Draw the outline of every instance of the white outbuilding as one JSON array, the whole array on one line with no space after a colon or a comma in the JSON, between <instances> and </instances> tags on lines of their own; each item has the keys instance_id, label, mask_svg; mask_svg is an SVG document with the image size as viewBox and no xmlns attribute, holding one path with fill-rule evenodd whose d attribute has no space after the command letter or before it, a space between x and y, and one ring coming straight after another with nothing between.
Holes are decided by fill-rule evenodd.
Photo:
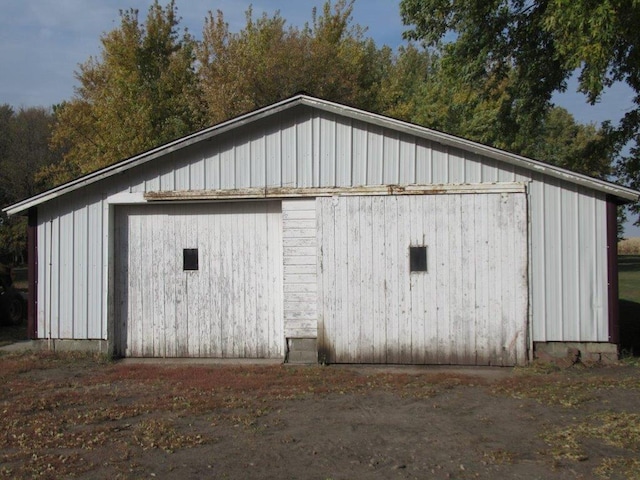
<instances>
[{"instance_id":1,"label":"white outbuilding","mask_svg":"<svg viewBox=\"0 0 640 480\"><path fill-rule=\"evenodd\" d=\"M30 336L48 348L89 348L129 357L273 358L282 360L351 363L521 365L537 355L556 355L575 347L587 356L616 357L618 339L616 231L616 205L638 200L637 191L426 128L305 95L298 95L158 147L5 208L9 215L29 213Z\"/></svg>"}]
</instances>

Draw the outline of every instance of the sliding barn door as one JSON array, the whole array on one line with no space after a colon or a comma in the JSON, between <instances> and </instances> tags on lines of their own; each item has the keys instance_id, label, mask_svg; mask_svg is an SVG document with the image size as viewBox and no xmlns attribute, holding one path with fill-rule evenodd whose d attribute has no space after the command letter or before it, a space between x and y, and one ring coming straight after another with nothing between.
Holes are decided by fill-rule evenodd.
<instances>
[{"instance_id":1,"label":"sliding barn door","mask_svg":"<svg viewBox=\"0 0 640 480\"><path fill-rule=\"evenodd\" d=\"M320 308L319 336L320 354L330 362L436 364L511 365L526 362L528 297L526 196L522 193L485 193L400 196L349 196L318 199L318 224Z\"/></svg>"}]
</instances>

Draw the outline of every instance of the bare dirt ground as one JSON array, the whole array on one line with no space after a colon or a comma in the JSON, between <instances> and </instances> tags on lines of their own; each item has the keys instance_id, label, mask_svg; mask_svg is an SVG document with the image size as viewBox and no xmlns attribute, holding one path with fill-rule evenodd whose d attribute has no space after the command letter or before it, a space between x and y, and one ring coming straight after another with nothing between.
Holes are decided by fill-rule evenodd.
<instances>
[{"instance_id":1,"label":"bare dirt ground","mask_svg":"<svg viewBox=\"0 0 640 480\"><path fill-rule=\"evenodd\" d=\"M628 364L614 367L576 366L564 369L537 366L520 369L473 369L261 366L195 365L191 364L111 362L101 357L23 352L0 354L0 478L166 478L170 479L209 478L365 479L378 478L558 478L640 478L640 366Z\"/></svg>"}]
</instances>

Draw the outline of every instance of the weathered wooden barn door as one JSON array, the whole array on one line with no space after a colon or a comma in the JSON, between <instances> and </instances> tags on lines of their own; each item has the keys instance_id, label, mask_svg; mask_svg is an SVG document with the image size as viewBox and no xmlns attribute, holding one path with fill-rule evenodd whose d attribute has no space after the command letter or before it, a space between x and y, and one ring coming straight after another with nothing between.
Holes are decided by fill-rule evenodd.
<instances>
[{"instance_id":1,"label":"weathered wooden barn door","mask_svg":"<svg viewBox=\"0 0 640 480\"><path fill-rule=\"evenodd\" d=\"M526 196L522 193L482 193L478 194L457 194L320 198L317 202L320 288L319 349L328 361L342 363L354 362L432 364L510 365L526 362L528 299ZM415 247L416 261L412 271L410 247Z\"/></svg>"},{"instance_id":2,"label":"weathered wooden barn door","mask_svg":"<svg viewBox=\"0 0 640 480\"><path fill-rule=\"evenodd\" d=\"M125 356L162 357L279 358L284 354L282 315L282 251L280 202L244 202L240 203L136 206L122 207L117 211L116 228L116 297L118 353Z\"/></svg>"}]
</instances>

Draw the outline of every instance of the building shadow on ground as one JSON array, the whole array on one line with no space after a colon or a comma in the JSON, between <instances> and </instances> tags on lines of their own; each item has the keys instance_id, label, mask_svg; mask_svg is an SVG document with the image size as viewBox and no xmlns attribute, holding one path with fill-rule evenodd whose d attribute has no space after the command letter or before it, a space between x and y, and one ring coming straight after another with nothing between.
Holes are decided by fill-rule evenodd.
<instances>
[{"instance_id":1,"label":"building shadow on ground","mask_svg":"<svg viewBox=\"0 0 640 480\"><path fill-rule=\"evenodd\" d=\"M619 305L620 311L620 340L621 354L628 355L640 356L640 255L619 255L618 260L620 295Z\"/></svg>"},{"instance_id":2,"label":"building shadow on ground","mask_svg":"<svg viewBox=\"0 0 640 480\"><path fill-rule=\"evenodd\" d=\"M620 312L620 329L621 353L624 355L640 356L640 303L626 300L619 300Z\"/></svg>"}]
</instances>

